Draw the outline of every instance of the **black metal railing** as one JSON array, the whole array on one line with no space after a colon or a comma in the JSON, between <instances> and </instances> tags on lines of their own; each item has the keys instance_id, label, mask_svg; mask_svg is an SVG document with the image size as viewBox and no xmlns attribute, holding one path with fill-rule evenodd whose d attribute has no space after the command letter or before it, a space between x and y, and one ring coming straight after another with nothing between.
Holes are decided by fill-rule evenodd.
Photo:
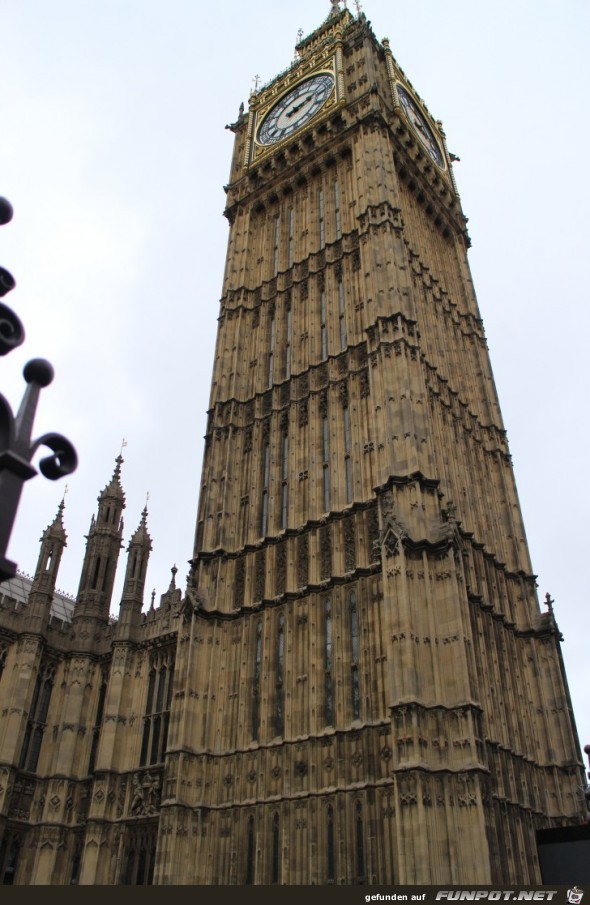
<instances>
[{"instance_id":1,"label":"black metal railing","mask_svg":"<svg viewBox=\"0 0 590 905\"><path fill-rule=\"evenodd\" d=\"M37 474L37 470L32 464L32 459L40 446L47 446L53 454L40 459L39 469L44 476L51 480L55 480L73 472L77 466L77 454L71 442L58 433L47 433L33 440L33 424L41 390L52 382L54 375L53 365L43 359L33 359L24 366L23 374L27 386L16 416L6 398L0 394L0 582L16 575L17 565L6 558L6 554L24 483ZM24 343L25 331L21 321L12 309L0 301L0 355L6 355ZM0 266L0 300L13 289L16 283L9 271ZM0 197L0 226L10 222L14 213L11 204L4 198Z\"/></svg>"}]
</instances>

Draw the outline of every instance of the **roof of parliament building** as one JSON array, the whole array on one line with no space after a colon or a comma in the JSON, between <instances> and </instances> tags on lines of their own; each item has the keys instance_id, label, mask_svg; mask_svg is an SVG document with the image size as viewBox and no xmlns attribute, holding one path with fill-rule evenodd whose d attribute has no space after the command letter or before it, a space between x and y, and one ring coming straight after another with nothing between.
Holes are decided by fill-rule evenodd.
<instances>
[{"instance_id":1,"label":"roof of parliament building","mask_svg":"<svg viewBox=\"0 0 590 905\"><path fill-rule=\"evenodd\" d=\"M14 577L3 582L0 588L0 608L20 610L27 606L29 596L33 583L33 578L18 571ZM64 622L71 622L75 601L74 597L56 589L53 594L50 614L50 618L56 618Z\"/></svg>"}]
</instances>

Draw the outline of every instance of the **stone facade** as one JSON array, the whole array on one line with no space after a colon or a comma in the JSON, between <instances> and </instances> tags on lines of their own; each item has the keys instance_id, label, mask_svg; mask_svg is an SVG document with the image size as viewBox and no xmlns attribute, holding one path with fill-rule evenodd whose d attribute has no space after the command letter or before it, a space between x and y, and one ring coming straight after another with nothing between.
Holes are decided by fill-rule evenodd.
<instances>
[{"instance_id":1,"label":"stone facade","mask_svg":"<svg viewBox=\"0 0 590 905\"><path fill-rule=\"evenodd\" d=\"M146 566L151 546L145 510L130 543L118 621L108 615L122 536L121 458L91 525L78 595L69 620L57 620L50 612L65 535L61 510L42 538L39 563L26 605L0 600L0 882L70 884L344 884L539 883L535 830L582 822L584 774L552 610L540 612L504 429L467 259L469 241L441 125L433 120L391 54L387 40L378 44L364 16L337 10L298 47L294 65L254 95L238 118L226 209L230 230L210 403L194 555L185 592L172 585L157 607L142 613ZM320 73L334 89L308 122L265 145L259 130L289 91Z\"/></svg>"}]
</instances>

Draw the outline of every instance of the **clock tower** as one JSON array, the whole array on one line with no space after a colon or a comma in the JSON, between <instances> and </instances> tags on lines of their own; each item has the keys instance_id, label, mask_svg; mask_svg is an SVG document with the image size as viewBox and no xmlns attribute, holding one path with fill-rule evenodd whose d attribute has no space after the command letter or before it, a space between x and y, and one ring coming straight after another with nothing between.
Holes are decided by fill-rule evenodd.
<instances>
[{"instance_id":1,"label":"clock tower","mask_svg":"<svg viewBox=\"0 0 590 905\"><path fill-rule=\"evenodd\" d=\"M469 240L442 129L396 62L387 40L377 41L367 21L334 3L326 22L298 44L294 64L257 92L230 128L236 136L225 210L230 225L191 575L180 622L154 882L214 884L437 884L540 883L535 830L583 821L583 770L553 613L540 611L506 438L467 258Z\"/></svg>"}]
</instances>

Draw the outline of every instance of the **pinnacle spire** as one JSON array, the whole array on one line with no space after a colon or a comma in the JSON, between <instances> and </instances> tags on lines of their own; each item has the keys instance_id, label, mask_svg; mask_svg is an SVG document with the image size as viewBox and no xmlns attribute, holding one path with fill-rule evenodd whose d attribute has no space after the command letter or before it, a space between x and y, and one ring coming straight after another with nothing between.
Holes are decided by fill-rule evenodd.
<instances>
[{"instance_id":1,"label":"pinnacle spire","mask_svg":"<svg viewBox=\"0 0 590 905\"><path fill-rule=\"evenodd\" d=\"M115 467L111 478L109 482L98 497L99 502L107 497L113 497L118 499L124 503L125 497L121 481L121 468L124 460L121 453L115 458Z\"/></svg>"},{"instance_id":2,"label":"pinnacle spire","mask_svg":"<svg viewBox=\"0 0 590 905\"><path fill-rule=\"evenodd\" d=\"M129 550L133 544L141 543L143 541L147 541L147 546L151 551L151 538L148 531L147 522L148 514L147 503L143 509L141 514L140 521L136 530L129 541Z\"/></svg>"},{"instance_id":3,"label":"pinnacle spire","mask_svg":"<svg viewBox=\"0 0 590 905\"><path fill-rule=\"evenodd\" d=\"M65 494L67 491L67 487L61 501L58 506L57 512L53 522L48 525L40 539L41 540L51 537L57 537L62 538L65 542L66 534L63 519L63 514L65 507Z\"/></svg>"}]
</instances>

